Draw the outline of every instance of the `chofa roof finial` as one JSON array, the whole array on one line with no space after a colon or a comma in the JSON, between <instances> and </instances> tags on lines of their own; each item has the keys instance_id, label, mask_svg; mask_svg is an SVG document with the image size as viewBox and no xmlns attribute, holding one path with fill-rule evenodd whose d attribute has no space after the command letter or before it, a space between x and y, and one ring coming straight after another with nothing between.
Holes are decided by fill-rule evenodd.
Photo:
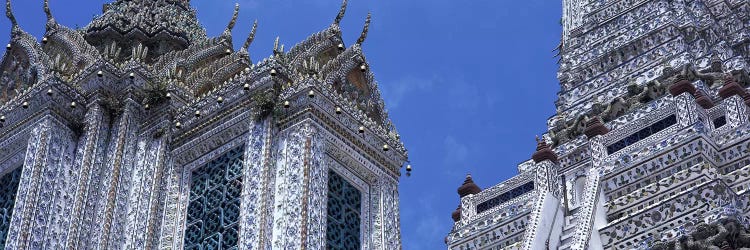
<instances>
[{"instance_id":1,"label":"chofa roof finial","mask_svg":"<svg viewBox=\"0 0 750 250\"><path fill-rule=\"evenodd\" d=\"M279 40L280 40L279 36L277 36L274 42L273 54L276 55L282 54L284 51L284 46L282 43L279 47Z\"/></svg>"},{"instance_id":2,"label":"chofa roof finial","mask_svg":"<svg viewBox=\"0 0 750 250\"><path fill-rule=\"evenodd\" d=\"M48 32L51 30L55 29L58 26L51 12L49 5L49 0L44 0L44 11L46 15L47 19L47 21L46 28Z\"/></svg>"},{"instance_id":3,"label":"chofa roof finial","mask_svg":"<svg viewBox=\"0 0 750 250\"><path fill-rule=\"evenodd\" d=\"M10 0L6 0L6 15L12 24L13 27L18 26L17 20L16 19L13 14L11 6L11 2Z\"/></svg>"},{"instance_id":4,"label":"chofa roof finial","mask_svg":"<svg viewBox=\"0 0 750 250\"><path fill-rule=\"evenodd\" d=\"M247 50L254 40L255 37L258 24L257 18L254 22L250 33L242 48L246 49Z\"/></svg>"},{"instance_id":5,"label":"chofa roof finial","mask_svg":"<svg viewBox=\"0 0 750 250\"><path fill-rule=\"evenodd\" d=\"M342 4L338 13L334 21L334 24L339 25L345 14L347 6L347 0L343 0Z\"/></svg>"},{"instance_id":6,"label":"chofa roof finial","mask_svg":"<svg viewBox=\"0 0 750 250\"><path fill-rule=\"evenodd\" d=\"M51 13L51 11L49 5L49 0L44 0L44 11L47 17L48 21L49 21L54 19Z\"/></svg>"},{"instance_id":7,"label":"chofa roof finial","mask_svg":"<svg viewBox=\"0 0 750 250\"><path fill-rule=\"evenodd\" d=\"M231 31L234 27L236 23L238 17L239 7L239 3L236 3L235 6L233 15L231 19L226 28L226 31Z\"/></svg>"},{"instance_id":8,"label":"chofa roof finial","mask_svg":"<svg viewBox=\"0 0 750 250\"><path fill-rule=\"evenodd\" d=\"M360 36L357 41L356 44L360 45L364 42L366 38L368 33L371 20L371 13L368 12L367 18L366 19L365 24L362 31Z\"/></svg>"}]
</instances>

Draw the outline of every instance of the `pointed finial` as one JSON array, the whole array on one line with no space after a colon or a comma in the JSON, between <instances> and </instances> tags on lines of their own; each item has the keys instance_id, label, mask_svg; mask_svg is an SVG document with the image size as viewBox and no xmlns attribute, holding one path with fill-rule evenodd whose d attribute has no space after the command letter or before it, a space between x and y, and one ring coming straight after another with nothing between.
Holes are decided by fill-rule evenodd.
<instances>
[{"instance_id":1,"label":"pointed finial","mask_svg":"<svg viewBox=\"0 0 750 250\"><path fill-rule=\"evenodd\" d=\"M279 36L277 36L274 42L273 52L276 53L278 52L279 46Z\"/></svg>"},{"instance_id":2,"label":"pointed finial","mask_svg":"<svg viewBox=\"0 0 750 250\"><path fill-rule=\"evenodd\" d=\"M251 31L247 39L243 45L243 48L247 50L254 40L255 37L258 24L257 18L253 24Z\"/></svg>"},{"instance_id":3,"label":"pointed finial","mask_svg":"<svg viewBox=\"0 0 750 250\"><path fill-rule=\"evenodd\" d=\"M540 162L544 160L549 160L555 163L559 162L558 161L557 155L555 153L546 143L545 139L538 136L536 136L537 144L536 151L532 154L532 158L536 163Z\"/></svg>"},{"instance_id":4,"label":"pointed finial","mask_svg":"<svg viewBox=\"0 0 750 250\"><path fill-rule=\"evenodd\" d=\"M231 31L234 27L236 23L238 17L239 7L239 3L236 3L235 5L234 12L232 18L227 26L226 30L229 31Z\"/></svg>"},{"instance_id":5,"label":"pointed finial","mask_svg":"<svg viewBox=\"0 0 750 250\"><path fill-rule=\"evenodd\" d=\"M54 29L58 26L51 12L49 5L49 0L44 0L44 11L46 15L47 18L46 29L49 33L49 31ZM46 38L45 37L45 41L42 42L46 42Z\"/></svg>"},{"instance_id":6,"label":"pointed finial","mask_svg":"<svg viewBox=\"0 0 750 250\"><path fill-rule=\"evenodd\" d=\"M371 20L371 13L368 12L368 14L361 34L356 43L357 44L361 45L365 40L367 36L368 33Z\"/></svg>"},{"instance_id":7,"label":"pointed finial","mask_svg":"<svg viewBox=\"0 0 750 250\"><path fill-rule=\"evenodd\" d=\"M49 7L49 0L44 0L44 11L47 17L48 21L51 20L53 20L53 15L52 17L51 11Z\"/></svg>"},{"instance_id":8,"label":"pointed finial","mask_svg":"<svg viewBox=\"0 0 750 250\"><path fill-rule=\"evenodd\" d=\"M347 0L343 0L342 4L340 8L339 12L336 17L334 21L335 25L339 25L345 14L347 5Z\"/></svg>"},{"instance_id":9,"label":"pointed finial","mask_svg":"<svg viewBox=\"0 0 750 250\"><path fill-rule=\"evenodd\" d=\"M467 174L466 178L463 183L458 189L457 191L460 197L464 197L470 194L477 194L482 191L481 190L473 181L471 174Z\"/></svg>"},{"instance_id":10,"label":"pointed finial","mask_svg":"<svg viewBox=\"0 0 750 250\"><path fill-rule=\"evenodd\" d=\"M11 6L11 2L10 0L6 0L6 14L7 18L11 21L13 27L18 26L18 24L15 17L14 17Z\"/></svg>"}]
</instances>

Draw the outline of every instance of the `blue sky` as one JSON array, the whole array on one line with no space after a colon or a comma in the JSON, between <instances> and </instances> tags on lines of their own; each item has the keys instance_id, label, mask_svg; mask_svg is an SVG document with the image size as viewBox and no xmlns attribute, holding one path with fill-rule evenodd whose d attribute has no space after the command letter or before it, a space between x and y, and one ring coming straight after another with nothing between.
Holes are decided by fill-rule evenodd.
<instances>
[{"instance_id":1,"label":"blue sky","mask_svg":"<svg viewBox=\"0 0 750 250\"><path fill-rule=\"evenodd\" d=\"M408 149L414 173L411 177L402 177L400 186L402 235L404 249L445 249L443 239L452 227L451 213L459 203L456 189L470 171L479 187L486 188L510 177L516 173L516 165L530 157L535 147L534 135L544 133L547 118L554 114L554 103L559 86L555 77L557 66L553 51L560 39L561 0L526 0L520 1L498 0L384 0L376 1L350 0L347 14L342 23L343 35L347 44L353 44L359 35L368 10L373 14L372 24L364 50L378 81L390 115ZM234 42L238 48L248 34L253 20L258 19L259 25L256 39L249 52L254 62L271 54L274 39L278 35L288 48L328 26L338 11L340 0L291 1L287 0L192 0L201 22L207 29L209 36L218 36L227 24L236 1L241 5L239 20L234 30ZM58 22L70 27L85 26L95 14L100 14L104 0L50 0L51 9ZM42 9L42 0L15 0L12 5L22 28L38 37L43 35L45 19ZM8 42L10 25L7 19L0 18L0 45Z\"/></svg>"}]
</instances>

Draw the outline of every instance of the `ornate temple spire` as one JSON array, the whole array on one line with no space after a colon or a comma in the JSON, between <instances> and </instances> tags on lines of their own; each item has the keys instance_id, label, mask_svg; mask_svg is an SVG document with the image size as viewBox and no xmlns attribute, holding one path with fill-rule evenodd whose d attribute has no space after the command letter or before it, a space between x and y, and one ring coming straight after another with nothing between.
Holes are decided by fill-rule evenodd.
<instances>
[{"instance_id":1,"label":"ornate temple spire","mask_svg":"<svg viewBox=\"0 0 750 250\"><path fill-rule=\"evenodd\" d=\"M158 55L171 51L184 49L190 45L207 39L205 30L197 20L196 13L189 5L189 1L183 0L118 0L110 3L104 8L104 12L96 17L83 28L86 40L97 48L103 48L114 40L123 41L131 46L135 45L135 39L151 47L157 44L168 44L166 48L160 49ZM162 40L171 40L167 43L162 43ZM166 36L156 34L168 34Z\"/></svg>"},{"instance_id":2,"label":"ornate temple spire","mask_svg":"<svg viewBox=\"0 0 750 250\"><path fill-rule=\"evenodd\" d=\"M357 41L356 44L361 45L365 40L369 31L369 28L371 20L371 14L369 11L366 19L365 24L362 31L360 36Z\"/></svg>"},{"instance_id":3,"label":"ornate temple spire","mask_svg":"<svg viewBox=\"0 0 750 250\"><path fill-rule=\"evenodd\" d=\"M16 19L12 11L11 5L11 1L10 0L6 0L6 15L9 20L14 28L18 26L17 20Z\"/></svg>"},{"instance_id":4,"label":"ornate temple spire","mask_svg":"<svg viewBox=\"0 0 750 250\"><path fill-rule=\"evenodd\" d=\"M334 21L335 26L336 25L339 25L345 14L347 6L347 0L343 0L342 4L338 13Z\"/></svg>"},{"instance_id":5,"label":"ornate temple spire","mask_svg":"<svg viewBox=\"0 0 750 250\"><path fill-rule=\"evenodd\" d=\"M247 50L252 43L254 41L257 29L258 23L257 19L256 19L253 24L251 31L248 37L242 47L243 49Z\"/></svg>"}]
</instances>

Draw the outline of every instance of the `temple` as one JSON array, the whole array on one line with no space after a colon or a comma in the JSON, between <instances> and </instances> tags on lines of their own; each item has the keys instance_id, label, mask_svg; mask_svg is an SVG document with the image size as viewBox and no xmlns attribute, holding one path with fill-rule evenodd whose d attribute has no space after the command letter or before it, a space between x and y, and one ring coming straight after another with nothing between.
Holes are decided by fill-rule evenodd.
<instances>
[{"instance_id":1,"label":"temple","mask_svg":"<svg viewBox=\"0 0 750 250\"><path fill-rule=\"evenodd\" d=\"M519 164L516 176L482 190L472 180L491 177L468 176L458 190L460 204L452 214L454 225L445 240L449 249L719 249L750 249L750 193L750 122L749 118L750 88L750 0L563 0L562 35L559 51L559 70L557 74L561 89L556 102L557 112L547 121L547 128L530 159Z\"/></svg>"},{"instance_id":2,"label":"temple","mask_svg":"<svg viewBox=\"0 0 750 250\"><path fill-rule=\"evenodd\" d=\"M47 15L46 32L40 39L24 31L17 23L9 0L5 12L13 27L0 67L0 249L397 249L401 248L398 184L407 153L387 113L376 82L362 49L370 25L370 15L362 18L365 24L359 39L346 47L339 24L347 10L345 0L330 26L287 50L277 40L270 56L259 62L251 62L248 49L255 37L256 22L238 50L233 47L233 26L250 22L238 21L238 5L221 35L208 38L188 0L116 0L103 6L102 13L80 30L58 24L46 0L42 11Z\"/></svg>"}]
</instances>

